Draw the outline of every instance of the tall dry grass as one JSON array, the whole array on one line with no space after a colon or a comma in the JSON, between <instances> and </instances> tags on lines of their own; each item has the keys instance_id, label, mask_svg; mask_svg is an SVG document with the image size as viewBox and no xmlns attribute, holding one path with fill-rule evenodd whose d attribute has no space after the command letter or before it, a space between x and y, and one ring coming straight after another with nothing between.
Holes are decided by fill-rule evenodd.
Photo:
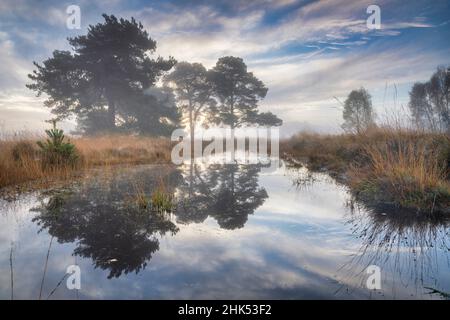
<instances>
[{"instance_id":1,"label":"tall dry grass","mask_svg":"<svg viewBox=\"0 0 450 320\"><path fill-rule=\"evenodd\" d=\"M94 166L107 166L121 164L170 163L171 142L167 139L160 138L117 135L79 138L73 138L69 140L76 146L80 161L77 167L67 166L62 166L50 168L44 166L42 156L36 142L45 138L43 136L21 134L5 137L0 141L0 188L19 184L33 180L51 180L65 178L73 175L77 170Z\"/></svg>"},{"instance_id":2,"label":"tall dry grass","mask_svg":"<svg viewBox=\"0 0 450 320\"><path fill-rule=\"evenodd\" d=\"M447 210L450 205L450 175L449 171L450 159L450 137L444 134L436 134L413 130L388 127L374 128L362 134L320 135L302 133L283 143L282 150L288 155L296 159L303 160L311 170L325 169L344 180L360 198L368 201L393 203L400 206L419 209L424 211Z\"/></svg>"},{"instance_id":3,"label":"tall dry grass","mask_svg":"<svg viewBox=\"0 0 450 320\"><path fill-rule=\"evenodd\" d=\"M21 183L30 180L38 179L44 177L44 174L40 164L37 158L37 147L33 140L22 139L15 141L11 139L0 141L0 187Z\"/></svg>"},{"instance_id":4,"label":"tall dry grass","mask_svg":"<svg viewBox=\"0 0 450 320\"><path fill-rule=\"evenodd\" d=\"M163 138L146 137L138 136L114 135L107 136L77 138L72 141L83 157L84 161L87 166L98 165L133 164L156 163L170 163L171 159L171 143L169 139Z\"/></svg>"}]
</instances>

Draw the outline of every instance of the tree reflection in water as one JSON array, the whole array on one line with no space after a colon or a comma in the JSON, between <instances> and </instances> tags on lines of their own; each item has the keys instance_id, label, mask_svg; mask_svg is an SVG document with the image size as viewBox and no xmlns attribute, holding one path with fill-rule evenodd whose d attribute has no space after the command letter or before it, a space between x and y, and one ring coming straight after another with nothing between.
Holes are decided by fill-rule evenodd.
<instances>
[{"instance_id":1,"label":"tree reflection in water","mask_svg":"<svg viewBox=\"0 0 450 320\"><path fill-rule=\"evenodd\" d=\"M176 213L178 220L183 223L198 223L202 222L209 216L213 217L217 222L221 228L233 230L232 229L243 228L248 219L248 215L253 214L256 209L263 204L268 195L265 189L258 185L258 179L261 169L261 165L247 165L237 164L211 165L205 169L200 169L199 165L191 163L184 173L185 179L185 184L178 190L180 199L178 209Z\"/></svg>"},{"instance_id":2,"label":"tree reflection in water","mask_svg":"<svg viewBox=\"0 0 450 320\"><path fill-rule=\"evenodd\" d=\"M118 277L124 273L138 272L146 267L147 263L159 248L159 238L167 234L175 234L179 229L166 215L143 212L129 203L129 199L132 194L132 185L133 179L142 179L142 174L147 173L149 178L145 180L145 187L147 191L154 189L155 177L155 172L149 171L139 172L125 179L122 174L114 175L102 181L93 180L86 181L78 190L60 191L41 200L41 205L33 210L39 213L33 220L43 229L47 230L49 234L57 239L59 243L69 243L76 242L76 247L73 254L79 256L92 259L95 267L110 271L108 278ZM177 172L171 171L172 179L177 177Z\"/></svg>"},{"instance_id":3,"label":"tree reflection in water","mask_svg":"<svg viewBox=\"0 0 450 320\"><path fill-rule=\"evenodd\" d=\"M183 223L202 222L209 216L215 218L221 228L230 229L242 228L250 215L267 199L267 192L258 185L258 177L261 167L256 165L235 165L212 166L202 170L195 166L188 167L185 173L173 168L164 173L157 167L149 167L139 170L126 169L124 172L105 177L96 177L86 180L78 187L42 195L40 205L34 209L38 214L33 220L60 243L77 243L73 255L92 259L95 267L109 271L108 279L132 272L138 273L146 267L155 252L159 251L159 240L162 236L176 234L179 230L167 215L154 213L141 210L129 201L133 196L133 185L138 181L145 194L150 195L162 177L167 184L168 191L174 195L178 202L177 208L174 213L178 221Z\"/></svg>"}]
</instances>

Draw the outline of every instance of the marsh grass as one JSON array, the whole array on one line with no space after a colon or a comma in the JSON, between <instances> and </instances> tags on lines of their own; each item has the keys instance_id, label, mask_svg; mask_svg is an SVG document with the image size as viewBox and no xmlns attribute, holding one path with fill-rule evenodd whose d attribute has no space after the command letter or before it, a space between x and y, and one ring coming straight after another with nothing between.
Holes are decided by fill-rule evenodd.
<instances>
[{"instance_id":1,"label":"marsh grass","mask_svg":"<svg viewBox=\"0 0 450 320\"><path fill-rule=\"evenodd\" d=\"M75 139L72 141L85 159L86 166L101 165L132 164L149 164L147 163L163 164L171 162L171 144L170 139L140 136L114 135L107 135L109 136L86 137Z\"/></svg>"},{"instance_id":2,"label":"marsh grass","mask_svg":"<svg viewBox=\"0 0 450 320\"><path fill-rule=\"evenodd\" d=\"M133 185L134 193L132 197L132 201L131 202L135 204L139 210L145 210L150 208L151 206L150 198L147 195L142 184L136 181Z\"/></svg>"},{"instance_id":3,"label":"marsh grass","mask_svg":"<svg viewBox=\"0 0 450 320\"><path fill-rule=\"evenodd\" d=\"M174 207L174 199L171 193L167 192L168 191L164 188L159 187L152 193L151 198L151 204L153 209L157 212L172 212Z\"/></svg>"},{"instance_id":4,"label":"marsh grass","mask_svg":"<svg viewBox=\"0 0 450 320\"><path fill-rule=\"evenodd\" d=\"M161 164L170 162L171 143L168 139L160 138L116 135L80 138L71 138L71 143L75 146L79 158L75 167L72 163L67 163L56 166L47 166L43 165L45 158L44 154L37 144L37 141L42 141L46 137L32 134L18 134L11 136L3 136L0 142L0 188L18 185L35 180L43 182L70 178L81 169L97 166L111 166L119 164Z\"/></svg>"},{"instance_id":5,"label":"marsh grass","mask_svg":"<svg viewBox=\"0 0 450 320\"><path fill-rule=\"evenodd\" d=\"M151 193L146 191L143 183L138 181L134 182L133 189L134 189L134 193L132 198L132 202L137 206L140 211L149 211L157 213L168 213L172 212L175 206L174 196L173 195L162 178L160 178L157 185Z\"/></svg>"},{"instance_id":6,"label":"marsh grass","mask_svg":"<svg viewBox=\"0 0 450 320\"><path fill-rule=\"evenodd\" d=\"M401 207L412 208L428 212L447 210L450 206L450 183L449 179L450 149L450 137L444 134L436 134L404 129L387 127L372 129L362 134L321 135L305 133L300 134L282 143L282 149L287 157L302 161L309 169L317 171L326 170L334 176L348 184L357 197L369 202L381 202L392 203Z\"/></svg>"}]
</instances>

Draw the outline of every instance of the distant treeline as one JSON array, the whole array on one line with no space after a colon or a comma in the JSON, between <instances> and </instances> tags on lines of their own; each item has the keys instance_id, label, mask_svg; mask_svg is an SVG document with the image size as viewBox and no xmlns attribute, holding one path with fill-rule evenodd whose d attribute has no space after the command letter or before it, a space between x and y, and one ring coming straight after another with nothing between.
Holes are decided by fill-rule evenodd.
<instances>
[{"instance_id":1,"label":"distant treeline","mask_svg":"<svg viewBox=\"0 0 450 320\"><path fill-rule=\"evenodd\" d=\"M419 130L437 133L450 133L450 67L446 68L441 65L426 83L416 82L409 93L409 101L408 105L412 127ZM373 109L370 93L365 89L361 88L351 92L343 104L343 117L344 121L342 128L347 132L351 132L359 134L371 128L376 126L375 119L376 115ZM403 114L405 118L409 115Z\"/></svg>"}]
</instances>

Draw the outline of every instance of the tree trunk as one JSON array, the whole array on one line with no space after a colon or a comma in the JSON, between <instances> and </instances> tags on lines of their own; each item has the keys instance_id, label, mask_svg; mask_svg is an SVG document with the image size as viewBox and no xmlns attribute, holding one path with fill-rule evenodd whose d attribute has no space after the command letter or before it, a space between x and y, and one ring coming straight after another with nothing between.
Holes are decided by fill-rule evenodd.
<instances>
[{"instance_id":1,"label":"tree trunk","mask_svg":"<svg viewBox=\"0 0 450 320\"><path fill-rule=\"evenodd\" d=\"M195 132L193 114L193 110L190 106L189 115L190 134L191 150L191 159L195 158L194 157L194 152L195 136Z\"/></svg>"},{"instance_id":2,"label":"tree trunk","mask_svg":"<svg viewBox=\"0 0 450 320\"><path fill-rule=\"evenodd\" d=\"M193 192L193 174L194 164L193 159L191 156L190 163L190 167L189 184L189 200L193 199L192 198Z\"/></svg>"},{"instance_id":3,"label":"tree trunk","mask_svg":"<svg viewBox=\"0 0 450 320\"><path fill-rule=\"evenodd\" d=\"M112 103L109 103L108 110L108 120L109 126L111 130L111 131L115 131L116 127L115 120L116 114L116 110L115 105L112 101Z\"/></svg>"},{"instance_id":4,"label":"tree trunk","mask_svg":"<svg viewBox=\"0 0 450 320\"><path fill-rule=\"evenodd\" d=\"M106 97L108 104L108 117L107 115L108 126L111 131L115 131L116 127L116 121L115 123L116 115L116 107L114 99L112 98L110 93L106 90Z\"/></svg>"},{"instance_id":5,"label":"tree trunk","mask_svg":"<svg viewBox=\"0 0 450 320\"><path fill-rule=\"evenodd\" d=\"M234 108L234 101L232 100L230 108L231 118L231 125L230 123L231 131L231 139L232 143L231 156L231 162L234 163L235 161L235 134L234 129L235 131ZM234 174L233 177L234 178ZM233 180L234 183L234 179Z\"/></svg>"}]
</instances>

